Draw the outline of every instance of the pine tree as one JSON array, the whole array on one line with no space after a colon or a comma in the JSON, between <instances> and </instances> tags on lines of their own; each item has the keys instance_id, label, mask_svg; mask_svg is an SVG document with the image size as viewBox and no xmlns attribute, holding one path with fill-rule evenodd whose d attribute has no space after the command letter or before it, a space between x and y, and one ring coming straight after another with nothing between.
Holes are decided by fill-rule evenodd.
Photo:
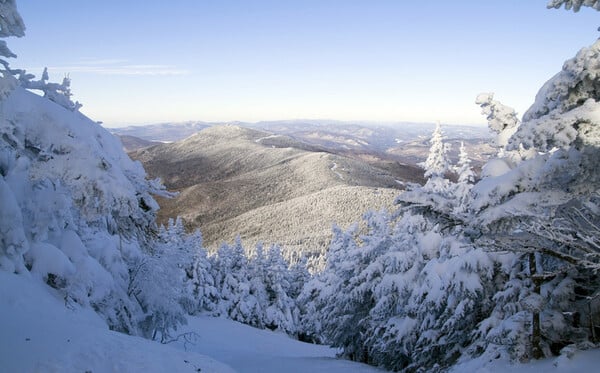
<instances>
[{"instance_id":1,"label":"pine tree","mask_svg":"<svg viewBox=\"0 0 600 373\"><path fill-rule=\"evenodd\" d=\"M12 36L20 37L24 36L25 26L23 21L17 9L16 2L15 0L7 0L0 2L0 38L4 38ZM0 59L0 63L3 67L0 71L1 76L0 81L0 100L7 97L17 85L17 81L15 79L7 61L1 58ZM8 48L7 44L4 40L0 40L0 57L13 58L17 56Z\"/></svg>"},{"instance_id":2,"label":"pine tree","mask_svg":"<svg viewBox=\"0 0 600 373\"><path fill-rule=\"evenodd\" d=\"M465 147L464 142L461 142L461 145L459 149L459 158L457 166L456 165L455 170L458 176L458 183L474 183L475 179L475 174L471 167L471 161Z\"/></svg>"},{"instance_id":3,"label":"pine tree","mask_svg":"<svg viewBox=\"0 0 600 373\"><path fill-rule=\"evenodd\" d=\"M471 201L471 207L478 215L471 223L474 232L479 230L479 244L492 250L513 251L520 259L524 280L518 285L521 308L488 333L501 337L507 330L501 326L516 318L520 320L518 330L526 331L525 338L514 331L509 339L520 345L511 351L521 358L537 358L557 352L556 348L566 343L576 343L594 339L594 319L599 317L600 311L587 298L598 290L599 281L594 273L600 266L600 253L593 233L600 224L600 215L596 206L597 192L600 188L600 176L596 166L600 158L598 147L600 140L596 113L600 108L597 102L598 69L600 42L596 42L591 47L582 49L575 57L564 64L563 69L541 88L532 107L523 115L523 120L504 144L506 152L520 155L504 168L497 167L502 160L491 160L484 168L484 178L473 187L475 197ZM554 2L576 7L593 3ZM491 115L490 125L497 120Z\"/></svg>"},{"instance_id":4,"label":"pine tree","mask_svg":"<svg viewBox=\"0 0 600 373\"><path fill-rule=\"evenodd\" d=\"M191 267L191 273L188 273L188 279L190 277L188 294L191 294L193 304L185 310L190 314L193 314L206 312L212 314L216 313L218 309L218 304L220 295L215 285L215 280L213 276L213 262L208 256L206 251L203 247L196 245L196 250L193 257L193 263Z\"/></svg>"},{"instance_id":5,"label":"pine tree","mask_svg":"<svg viewBox=\"0 0 600 373\"><path fill-rule=\"evenodd\" d=\"M297 314L295 300L290 297L291 284L290 283L290 273L287 263L281 254L281 249L276 245L272 245L268 252L264 274L264 283L268 302L265 311L265 324L268 328L281 330L291 334L296 334L298 321L296 317Z\"/></svg>"},{"instance_id":6,"label":"pine tree","mask_svg":"<svg viewBox=\"0 0 600 373\"><path fill-rule=\"evenodd\" d=\"M429 143L431 144L429 154L425 162L418 164L425 169L424 177L431 179L443 179L446 173L450 169L447 153L448 155L449 145L443 142L444 138L441 129L440 123L438 121Z\"/></svg>"}]
</instances>

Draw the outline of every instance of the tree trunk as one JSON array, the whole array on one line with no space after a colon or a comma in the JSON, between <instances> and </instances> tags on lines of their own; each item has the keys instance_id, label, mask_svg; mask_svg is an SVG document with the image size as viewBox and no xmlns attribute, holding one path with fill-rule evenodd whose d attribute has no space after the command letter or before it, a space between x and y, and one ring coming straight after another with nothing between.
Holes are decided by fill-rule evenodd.
<instances>
[{"instance_id":1,"label":"tree trunk","mask_svg":"<svg viewBox=\"0 0 600 373\"><path fill-rule=\"evenodd\" d=\"M532 312L532 332L531 347L532 345L531 356L535 359L539 359L543 357L543 354L541 348L541 337L540 318L540 314L537 310ZM534 292L539 295L541 294L541 279L536 276L537 272L537 268L536 257L534 253L529 253L529 264L530 276L534 284Z\"/></svg>"}]
</instances>

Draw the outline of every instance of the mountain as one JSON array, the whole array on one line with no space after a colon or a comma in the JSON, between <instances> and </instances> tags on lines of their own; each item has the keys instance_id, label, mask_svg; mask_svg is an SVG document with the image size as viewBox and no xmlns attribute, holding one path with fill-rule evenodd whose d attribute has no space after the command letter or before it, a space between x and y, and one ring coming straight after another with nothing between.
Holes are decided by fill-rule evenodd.
<instances>
[{"instance_id":1,"label":"mountain","mask_svg":"<svg viewBox=\"0 0 600 373\"><path fill-rule=\"evenodd\" d=\"M130 152L136 150L160 144L160 142L151 141L143 139L138 137L127 135L121 135L117 136L120 140L123 146L123 148L126 152Z\"/></svg>"},{"instance_id":2,"label":"mountain","mask_svg":"<svg viewBox=\"0 0 600 373\"><path fill-rule=\"evenodd\" d=\"M167 123L163 123L147 125L120 127L122 128L111 128L110 132L116 135L121 136L125 135L137 137L148 141L169 142L181 140L203 129L213 125L210 123L198 121L189 121L191 122Z\"/></svg>"},{"instance_id":3,"label":"mountain","mask_svg":"<svg viewBox=\"0 0 600 373\"><path fill-rule=\"evenodd\" d=\"M373 152L385 152L403 142L429 138L435 127L434 123L388 122L357 122L310 120L283 120L281 121L267 121L244 125L248 127L287 135L308 143L320 145L330 149L365 150ZM487 127L479 126L453 125L444 125L443 129L446 137L450 139L484 139L489 140L489 131Z\"/></svg>"},{"instance_id":4,"label":"mountain","mask_svg":"<svg viewBox=\"0 0 600 373\"><path fill-rule=\"evenodd\" d=\"M253 123L241 122L229 123L238 126L276 134L303 144L309 150L319 150L340 154L369 163L376 167L385 169L392 173L400 173L401 178L411 178L403 170L397 167L398 163L413 166L426 159L429 149L429 140L435 124L429 123L393 122L389 123L365 122L358 121L352 122L325 120L280 120ZM443 130L445 138L452 148L450 156L455 163L458 158L459 143L464 142L468 153L473 161L474 168L478 169L495 151L491 145L489 128L481 126L453 125L443 125ZM127 135L155 141L168 142L181 140L204 128L225 124L221 123L193 122L160 124L111 129L113 133L120 136Z\"/></svg>"},{"instance_id":5,"label":"mountain","mask_svg":"<svg viewBox=\"0 0 600 373\"><path fill-rule=\"evenodd\" d=\"M320 251L326 248L331 234L332 222L345 226L360 219L361 214L370 209L390 208L406 178L399 179L397 174L363 161L325 151L320 147L302 142L287 136L231 125L208 127L183 141L155 146L130 153L133 158L141 161L149 175L161 178L168 189L178 191L179 195L172 199L158 199L161 209L158 217L164 222L168 217L181 216L189 228L200 228L204 237L206 246L214 248L221 242L234 240L237 234L251 244L261 241L266 244L279 243L288 249L304 251ZM398 165L412 182L422 177L422 171L415 168Z\"/></svg>"}]
</instances>

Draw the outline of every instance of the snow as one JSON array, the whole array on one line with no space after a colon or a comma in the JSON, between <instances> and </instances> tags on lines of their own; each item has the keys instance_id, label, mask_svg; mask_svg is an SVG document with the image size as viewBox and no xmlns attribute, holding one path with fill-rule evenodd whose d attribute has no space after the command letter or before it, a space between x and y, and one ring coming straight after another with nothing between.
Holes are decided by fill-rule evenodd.
<instances>
[{"instance_id":1,"label":"snow","mask_svg":"<svg viewBox=\"0 0 600 373\"><path fill-rule=\"evenodd\" d=\"M318 339L323 336L350 356L394 368L421 371L454 365L451 372L568 372L595 371L600 360L600 351L588 341L565 347L560 357L520 364L507 360L526 358L530 335L526 329L532 313L546 313L542 326L551 333L575 331L562 315L574 311L561 305L571 297L580 279L569 275L543 286L541 294L533 293L522 282L523 266L498 261L463 235L464 225L492 225L504 219L535 216L554 218L547 212L564 207L573 196L579 206L588 204L595 215L599 181L595 169L600 141L600 105L596 100L600 84L600 41L578 53L541 91L521 126L514 110L493 99L493 94L481 94L477 100L497 135L498 159L488 162L472 192L465 175L463 189L452 189L452 183L443 177L449 167L439 123L432 137L430 155L425 163L427 185L401 195L405 217L393 220L384 213L367 215L370 233L356 241L357 225L347 232L336 232L325 272L307 285L317 300L305 303L310 316L302 319L292 311L299 286L283 276L286 266L277 247L253 262L244 257L241 244L218 251L223 269L215 282L197 283L210 291L217 285L230 310L222 313L248 321L266 293L277 301L263 304L264 319L254 325L274 325L289 332L313 332ZM0 87L0 371L12 372L374 372L382 370L336 357L337 349L300 342L280 332L261 330L223 318L183 315L182 301L188 295L182 281L192 247L201 247L200 238L182 242L183 226L159 233L159 242L154 242L154 212L159 208L151 193L164 194L158 181L146 181L141 164L131 161L113 136L77 111L78 104L71 102L68 77L60 84L49 83L46 69L39 82L21 75L19 88L14 77L5 70ZM22 22L14 9L15 0L0 0L0 36L22 35ZM554 6L591 6L596 0L553 1ZM133 334L160 337L164 344L109 330L109 326ZM455 208L468 197L473 199L468 207L478 214L468 222L470 210ZM0 40L0 55L11 56L6 44ZM468 158L461 148L461 163L468 172ZM573 181L590 186L574 193ZM43 89L45 99L24 89ZM251 263L260 276L247 277ZM507 224L512 235L523 226ZM336 161L329 169L341 178ZM495 278L496 263L506 270ZM271 135L255 140L259 142L279 135ZM486 351L475 359L475 351Z\"/></svg>"},{"instance_id":2,"label":"snow","mask_svg":"<svg viewBox=\"0 0 600 373\"><path fill-rule=\"evenodd\" d=\"M26 259L32 262L32 266L31 273L35 273L39 274L41 278L48 276L48 274L53 274L65 278L76 272L74 265L70 261L68 257L60 250L53 245L42 242L36 242L30 245L30 249L25 255Z\"/></svg>"},{"instance_id":3,"label":"snow","mask_svg":"<svg viewBox=\"0 0 600 373\"><path fill-rule=\"evenodd\" d=\"M326 346L299 342L282 333L258 329L236 322L222 318L206 317L189 318L188 325L182 328L182 332L198 332L198 337L194 345L187 344L187 350L198 352L212 357L227 364L239 372L284 372L288 373L297 372L381 372L382 370L366 365L336 358L336 350ZM183 349L185 344L181 341L176 345Z\"/></svg>"},{"instance_id":4,"label":"snow","mask_svg":"<svg viewBox=\"0 0 600 373\"><path fill-rule=\"evenodd\" d=\"M52 289L28 275L17 275L0 271L0 353L1 371L8 372L195 372L254 372L377 372L382 370L362 364L335 358L336 350L328 347L300 342L280 333L257 329L230 320L205 316L189 318L188 325L180 329L180 333L194 332L197 337L190 343L185 343L182 339L169 344L162 344L141 338L110 331L103 320L89 308L83 308L72 302L67 302Z\"/></svg>"},{"instance_id":5,"label":"snow","mask_svg":"<svg viewBox=\"0 0 600 373\"><path fill-rule=\"evenodd\" d=\"M197 372L254 372L381 372L381 370L370 366L336 358L336 351L330 347L300 342L280 333L257 329L230 320L205 316L190 317L187 325L179 330L181 334L189 332L197 336L190 344L181 339L167 345L141 338L110 331L103 320L89 308L83 308L73 302L67 302L53 290L29 275L17 275L0 271L0 350L1 372Z\"/></svg>"},{"instance_id":6,"label":"snow","mask_svg":"<svg viewBox=\"0 0 600 373\"><path fill-rule=\"evenodd\" d=\"M270 135L256 139L255 141L256 143L260 143L264 140L275 138L281 137L281 135L271 134L273 135Z\"/></svg>"},{"instance_id":7,"label":"snow","mask_svg":"<svg viewBox=\"0 0 600 373\"><path fill-rule=\"evenodd\" d=\"M337 171L338 167L338 164L335 162L334 161L331 167L330 166L331 171L335 173L338 177L339 179L344 180L344 179L343 175L339 172Z\"/></svg>"},{"instance_id":8,"label":"snow","mask_svg":"<svg viewBox=\"0 0 600 373\"><path fill-rule=\"evenodd\" d=\"M90 309L81 308L75 304L67 304L47 287L29 276L10 274L0 270L0 329L2 333L0 340L0 353L1 371L6 372L146 372L196 372L199 368L203 372L233 372L231 368L215 360L192 351L185 351L137 337L130 336L108 330L105 322Z\"/></svg>"},{"instance_id":9,"label":"snow","mask_svg":"<svg viewBox=\"0 0 600 373\"><path fill-rule=\"evenodd\" d=\"M577 351L569 355L564 354L556 358L552 358L529 362L525 364L508 362L503 359L496 359L485 356L455 365L448 373L462 373L466 372L479 373L568 373L597 372L600 361L600 350L594 348L593 350Z\"/></svg>"}]
</instances>

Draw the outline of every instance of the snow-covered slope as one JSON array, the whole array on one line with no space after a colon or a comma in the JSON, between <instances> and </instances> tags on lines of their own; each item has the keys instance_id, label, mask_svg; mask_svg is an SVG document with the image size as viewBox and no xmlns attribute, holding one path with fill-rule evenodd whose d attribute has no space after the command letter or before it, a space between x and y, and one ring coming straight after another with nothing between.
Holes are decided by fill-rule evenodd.
<instances>
[{"instance_id":1,"label":"snow-covered slope","mask_svg":"<svg viewBox=\"0 0 600 373\"><path fill-rule=\"evenodd\" d=\"M328 347L304 343L291 339L287 335L253 328L230 320L207 317L190 318L188 324L180 333L192 332L196 334L191 343L185 343L183 339L171 344L162 344L141 338L110 331L101 318L92 311L73 304L66 304L58 292L49 292L46 286L27 276L10 274L0 270L0 371L9 372L176 372L255 372L376 372L381 370L365 365L335 358L335 350Z\"/></svg>"},{"instance_id":2,"label":"snow-covered slope","mask_svg":"<svg viewBox=\"0 0 600 373\"><path fill-rule=\"evenodd\" d=\"M144 303L144 294L133 298L131 266L148 254L150 245L149 238L155 229L155 214L158 207L150 193L162 193L159 183L146 180L146 174L140 163L132 161L124 152L118 140L96 123L78 112L70 110L17 86L0 104L0 220L0 270L30 275L58 290L70 301L94 308L107 322L111 328L133 334L146 333L139 328L140 321L149 310Z\"/></svg>"},{"instance_id":3,"label":"snow-covered slope","mask_svg":"<svg viewBox=\"0 0 600 373\"><path fill-rule=\"evenodd\" d=\"M182 330L195 332L199 335L193 344L187 344L187 350L194 351L207 355L227 364L240 372L254 372L273 373L284 372L288 373L315 372L339 373L352 372L381 372L382 370L363 364L335 358L336 350L326 346L299 342L284 334L255 328L226 319L207 317L197 317L188 319L188 325ZM183 348L183 342L178 342L178 346Z\"/></svg>"},{"instance_id":4,"label":"snow-covered slope","mask_svg":"<svg viewBox=\"0 0 600 373\"><path fill-rule=\"evenodd\" d=\"M164 345L141 338L110 331L102 319L92 311L73 304L65 305L64 299L56 292L49 292L46 286L36 281L29 276L10 274L0 270L0 372L58 372L62 373L77 372L147 372L233 372L231 368L212 359L194 352L186 352L168 345Z\"/></svg>"}]
</instances>

